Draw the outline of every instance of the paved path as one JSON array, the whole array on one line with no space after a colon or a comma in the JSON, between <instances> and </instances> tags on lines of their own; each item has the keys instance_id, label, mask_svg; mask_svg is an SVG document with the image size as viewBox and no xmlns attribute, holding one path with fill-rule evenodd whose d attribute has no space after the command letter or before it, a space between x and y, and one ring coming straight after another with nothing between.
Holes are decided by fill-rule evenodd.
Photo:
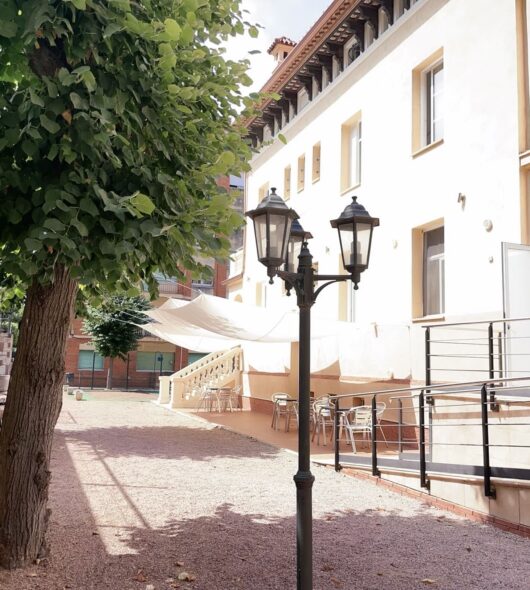
<instances>
[{"instance_id":1,"label":"paved path","mask_svg":"<svg viewBox=\"0 0 530 590\"><path fill-rule=\"evenodd\" d=\"M50 527L51 559L22 572L0 573L0 588L12 590L83 590L87 589L144 590L149 583L159 590L175 588L201 590L294 590L295 493L292 477L297 468L295 455L168 411L151 403L153 397L139 394L93 394L88 401L78 402L66 397L54 446L51 504L53 510ZM467 521L323 467L315 466L314 513L315 590L356 589L412 590L418 588L455 589L530 589L530 541L490 527ZM183 571L196 578L190 582L176 580Z\"/></svg>"}]
</instances>

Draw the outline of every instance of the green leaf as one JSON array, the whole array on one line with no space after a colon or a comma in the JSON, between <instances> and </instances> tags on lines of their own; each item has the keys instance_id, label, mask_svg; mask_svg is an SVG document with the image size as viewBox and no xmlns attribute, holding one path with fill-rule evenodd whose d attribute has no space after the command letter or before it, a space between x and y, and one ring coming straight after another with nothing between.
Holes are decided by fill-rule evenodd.
<instances>
[{"instance_id":1,"label":"green leaf","mask_svg":"<svg viewBox=\"0 0 530 590\"><path fill-rule=\"evenodd\" d=\"M38 155L38 147L34 142L27 139L22 142L22 148L23 150L29 157L34 158Z\"/></svg>"},{"instance_id":2,"label":"green leaf","mask_svg":"<svg viewBox=\"0 0 530 590\"><path fill-rule=\"evenodd\" d=\"M117 32L121 31L123 28L122 26L116 23L111 23L106 26L106 27L103 33L103 37L104 39L108 38Z\"/></svg>"},{"instance_id":3,"label":"green leaf","mask_svg":"<svg viewBox=\"0 0 530 590\"><path fill-rule=\"evenodd\" d=\"M69 0L77 9L82 10L86 10L86 0Z\"/></svg>"},{"instance_id":4,"label":"green leaf","mask_svg":"<svg viewBox=\"0 0 530 590\"><path fill-rule=\"evenodd\" d=\"M73 92L69 95L72 102L72 103L76 109L84 110L88 109L88 104L86 100L82 98L79 94Z\"/></svg>"},{"instance_id":5,"label":"green leaf","mask_svg":"<svg viewBox=\"0 0 530 590\"><path fill-rule=\"evenodd\" d=\"M164 22L166 32L169 38L173 41L178 41L180 37L181 32L181 28L178 24L174 19L167 18Z\"/></svg>"},{"instance_id":6,"label":"green leaf","mask_svg":"<svg viewBox=\"0 0 530 590\"><path fill-rule=\"evenodd\" d=\"M99 211L98 209L92 200L86 197L83 197L80 202L79 205L81 209L87 212L94 217L98 215Z\"/></svg>"},{"instance_id":7,"label":"green leaf","mask_svg":"<svg viewBox=\"0 0 530 590\"><path fill-rule=\"evenodd\" d=\"M84 237L88 236L88 230L85 224L80 221L76 218L71 219L71 223L77 230L82 237Z\"/></svg>"},{"instance_id":8,"label":"green leaf","mask_svg":"<svg viewBox=\"0 0 530 590\"><path fill-rule=\"evenodd\" d=\"M42 248L42 242L36 239L32 238L26 238L24 241L27 250L31 252L36 251Z\"/></svg>"},{"instance_id":9,"label":"green leaf","mask_svg":"<svg viewBox=\"0 0 530 590\"><path fill-rule=\"evenodd\" d=\"M149 215L154 211L156 207L150 197L142 193L138 193L132 197L130 201L131 205L141 213Z\"/></svg>"},{"instance_id":10,"label":"green leaf","mask_svg":"<svg viewBox=\"0 0 530 590\"><path fill-rule=\"evenodd\" d=\"M42 107L46 106L45 105L44 101L36 94L32 88L30 88L29 91L30 95L30 99L32 103L33 104Z\"/></svg>"},{"instance_id":11,"label":"green leaf","mask_svg":"<svg viewBox=\"0 0 530 590\"><path fill-rule=\"evenodd\" d=\"M257 38L259 34L259 30L254 26L250 26L248 30L250 37L255 38Z\"/></svg>"},{"instance_id":12,"label":"green leaf","mask_svg":"<svg viewBox=\"0 0 530 590\"><path fill-rule=\"evenodd\" d=\"M53 134L58 132L60 129L60 125L56 122L52 120L45 115L40 115L40 120L42 127L44 127L48 132Z\"/></svg>"},{"instance_id":13,"label":"green leaf","mask_svg":"<svg viewBox=\"0 0 530 590\"><path fill-rule=\"evenodd\" d=\"M15 37L17 34L17 28L18 28L16 23L12 21L0 20L0 37L11 38Z\"/></svg>"},{"instance_id":14,"label":"green leaf","mask_svg":"<svg viewBox=\"0 0 530 590\"><path fill-rule=\"evenodd\" d=\"M56 157L59 151L59 147L58 144L54 143L55 144L52 144L48 153L47 158L51 161L53 161Z\"/></svg>"},{"instance_id":15,"label":"green leaf","mask_svg":"<svg viewBox=\"0 0 530 590\"><path fill-rule=\"evenodd\" d=\"M44 221L44 222L43 226L52 231L58 233L64 231L65 227L65 225L59 220L55 218L49 218Z\"/></svg>"},{"instance_id":16,"label":"green leaf","mask_svg":"<svg viewBox=\"0 0 530 590\"><path fill-rule=\"evenodd\" d=\"M81 76L82 80L87 88L89 92L91 92L95 91L96 87L97 87L96 80L92 72L90 71L83 73Z\"/></svg>"},{"instance_id":17,"label":"green leaf","mask_svg":"<svg viewBox=\"0 0 530 590\"><path fill-rule=\"evenodd\" d=\"M284 144L287 144L287 139L283 134L279 133L278 135L278 139Z\"/></svg>"}]
</instances>

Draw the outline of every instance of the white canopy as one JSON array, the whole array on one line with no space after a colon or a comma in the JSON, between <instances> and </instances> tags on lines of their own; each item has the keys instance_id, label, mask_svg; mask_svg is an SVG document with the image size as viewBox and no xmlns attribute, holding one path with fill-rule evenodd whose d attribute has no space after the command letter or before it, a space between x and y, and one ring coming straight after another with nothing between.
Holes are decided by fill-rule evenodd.
<instances>
[{"instance_id":1,"label":"white canopy","mask_svg":"<svg viewBox=\"0 0 530 590\"><path fill-rule=\"evenodd\" d=\"M259 371L282 372L290 366L290 343L299 341L299 310L286 310L258 307L213 296L203 294L191 301L170 299L160 307L146 313L155 321L141 326L147 331L165 340L193 351L209 353L241 345L245 351L245 366ZM380 340L378 329L373 325L361 325L322 318L313 312L312 323L311 367L313 372L321 371L339 360L342 375L369 375L387 377L390 370L397 377L410 371L402 362L396 362L396 355L402 357L402 350L409 345L408 326L386 326L387 338ZM390 350L386 351L384 366L375 360L381 358L381 354L370 354L382 346L386 348L389 342L388 335L391 343Z\"/></svg>"}]
</instances>

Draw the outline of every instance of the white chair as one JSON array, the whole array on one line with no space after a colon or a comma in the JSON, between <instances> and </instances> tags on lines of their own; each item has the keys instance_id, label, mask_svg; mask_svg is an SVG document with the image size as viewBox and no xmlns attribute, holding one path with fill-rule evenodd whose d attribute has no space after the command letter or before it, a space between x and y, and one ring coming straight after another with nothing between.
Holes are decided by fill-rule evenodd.
<instances>
[{"instance_id":1,"label":"white chair","mask_svg":"<svg viewBox=\"0 0 530 590\"><path fill-rule=\"evenodd\" d=\"M344 416L344 422L343 424L352 446L352 452L357 453L354 434L356 433L363 433L363 440L366 440L366 435L371 434L372 428L372 410L370 406L358 406L356 407L352 407Z\"/></svg>"},{"instance_id":2,"label":"white chair","mask_svg":"<svg viewBox=\"0 0 530 590\"><path fill-rule=\"evenodd\" d=\"M203 407L205 411L214 412L214 406L217 406L217 411L221 413L221 402L219 396L218 391L214 389L213 390L209 384L202 389L200 396L200 399L196 409L197 414Z\"/></svg>"},{"instance_id":3,"label":"white chair","mask_svg":"<svg viewBox=\"0 0 530 590\"><path fill-rule=\"evenodd\" d=\"M270 396L273 403L273 414L271 427L277 431L281 417L284 416L285 420L285 431L289 431L290 421L293 416L298 420L298 411L297 406L287 393L277 393Z\"/></svg>"},{"instance_id":4,"label":"white chair","mask_svg":"<svg viewBox=\"0 0 530 590\"><path fill-rule=\"evenodd\" d=\"M320 436L321 430L323 435L323 444L325 447L327 443L326 426L329 427L330 436L332 437L333 429L333 414L332 407L329 396L322 396L313 403L313 419L314 423L312 440L317 436L317 445L320 445Z\"/></svg>"},{"instance_id":5,"label":"white chair","mask_svg":"<svg viewBox=\"0 0 530 590\"><path fill-rule=\"evenodd\" d=\"M356 448L354 435L357 431L363 434L363 440L366 440L368 433L371 437L372 429L372 410L371 406L362 406L352 407L348 412L344 414L342 427L343 425L352 445L353 452L356 452ZM379 428L386 446L388 447L388 443L384 431L383 427L380 423L381 417L386 408L385 402L378 402L376 405L376 427Z\"/></svg>"}]
</instances>

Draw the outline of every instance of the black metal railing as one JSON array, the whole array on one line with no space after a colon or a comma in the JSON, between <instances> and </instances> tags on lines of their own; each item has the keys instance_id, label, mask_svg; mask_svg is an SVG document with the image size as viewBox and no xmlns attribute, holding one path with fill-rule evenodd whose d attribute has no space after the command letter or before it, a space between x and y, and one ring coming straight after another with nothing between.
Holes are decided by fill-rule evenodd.
<instances>
[{"instance_id":1,"label":"black metal railing","mask_svg":"<svg viewBox=\"0 0 530 590\"><path fill-rule=\"evenodd\" d=\"M338 395L333 398L335 413L334 427L335 467L339 471L343 466L370 469L374 476L380 476L382 470L413 473L419 476L421 487L429 488L432 475L466 476L472 478L482 478L485 497L494 497L496 493L491 478L530 480L530 376L395 389L352 394L363 397L372 410L369 451L353 452L361 441L354 444L341 438L341 434L348 431L348 416L353 419L355 407L350 408L352 395ZM384 399L387 405L383 416L377 416L376 409L378 403Z\"/></svg>"},{"instance_id":2,"label":"black metal railing","mask_svg":"<svg viewBox=\"0 0 530 590\"><path fill-rule=\"evenodd\" d=\"M507 378L530 374L530 317L526 317L441 324L425 326L425 382L427 386L434 382L457 381L465 374L465 380L486 378L491 380L497 378Z\"/></svg>"}]
</instances>

